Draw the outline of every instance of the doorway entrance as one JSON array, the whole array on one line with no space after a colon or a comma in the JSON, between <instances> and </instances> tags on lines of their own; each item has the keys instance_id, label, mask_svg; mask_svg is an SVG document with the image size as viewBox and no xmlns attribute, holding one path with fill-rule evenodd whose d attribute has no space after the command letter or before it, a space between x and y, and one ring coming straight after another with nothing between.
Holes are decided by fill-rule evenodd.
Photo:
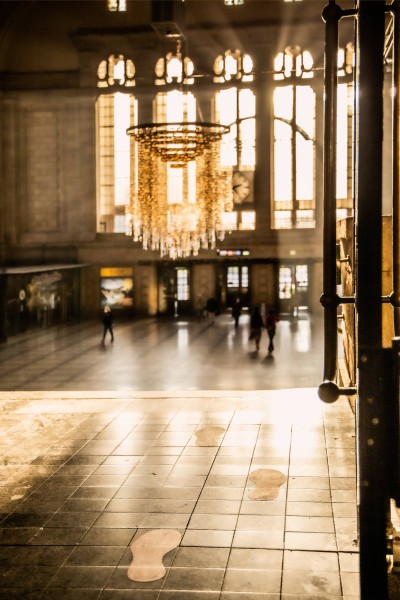
<instances>
[{"instance_id":1,"label":"doorway entrance","mask_svg":"<svg viewBox=\"0 0 400 600\"><path fill-rule=\"evenodd\" d=\"M158 312L163 315L170 316L176 316L190 313L190 272L187 267L179 266L163 266L160 267L159 276L159 295Z\"/></svg>"},{"instance_id":2,"label":"doorway entrance","mask_svg":"<svg viewBox=\"0 0 400 600\"><path fill-rule=\"evenodd\" d=\"M293 316L298 316L300 312L308 310L309 304L308 292L309 284L308 264L299 264L297 265L281 265L279 268L279 312L282 314L289 314Z\"/></svg>"},{"instance_id":3,"label":"doorway entrance","mask_svg":"<svg viewBox=\"0 0 400 600\"><path fill-rule=\"evenodd\" d=\"M247 308L250 302L249 295L249 265L230 265L226 267L225 275L226 299L226 307L232 307L235 303L237 298L239 297L242 308Z\"/></svg>"}]
</instances>

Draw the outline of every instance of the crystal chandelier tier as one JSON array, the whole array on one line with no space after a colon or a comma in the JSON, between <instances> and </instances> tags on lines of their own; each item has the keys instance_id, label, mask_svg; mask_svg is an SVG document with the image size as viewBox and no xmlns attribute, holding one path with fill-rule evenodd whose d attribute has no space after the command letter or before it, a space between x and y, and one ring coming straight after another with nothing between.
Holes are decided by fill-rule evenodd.
<instances>
[{"instance_id":1,"label":"crystal chandelier tier","mask_svg":"<svg viewBox=\"0 0 400 600\"><path fill-rule=\"evenodd\" d=\"M232 210L232 168L221 166L220 153L220 144L222 136L229 131L229 127L214 123L196 122L176 123L149 123L128 128L127 132L138 144L137 163L138 181L132 185L130 206L127 210L128 230L134 241L140 241L145 250L155 250L172 259L197 255L200 249L215 249L217 240L224 240L223 214Z\"/></svg>"}]
</instances>

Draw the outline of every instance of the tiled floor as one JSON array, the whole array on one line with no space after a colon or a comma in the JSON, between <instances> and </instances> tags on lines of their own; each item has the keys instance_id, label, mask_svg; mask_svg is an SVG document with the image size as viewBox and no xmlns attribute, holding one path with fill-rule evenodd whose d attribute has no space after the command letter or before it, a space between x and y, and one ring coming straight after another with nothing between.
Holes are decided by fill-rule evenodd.
<instances>
[{"instance_id":1,"label":"tiled floor","mask_svg":"<svg viewBox=\"0 0 400 600\"><path fill-rule=\"evenodd\" d=\"M93 599L188 600L354 600L359 599L354 456L354 417L346 399L327 407L318 400L314 388L289 391L175 394L161 398L154 392L131 397L126 394L79 394L45 393L1 393L1 522L0 526L1 598L89 600ZM127 575L132 559L130 543L145 532L159 529L177 530L183 536L180 545L164 556L165 576L153 582L134 582ZM275 500L251 500L249 496L255 487L248 476L257 469L274 469L286 476ZM212 445L200 446L197 430L220 427Z\"/></svg>"},{"instance_id":2,"label":"tiled floor","mask_svg":"<svg viewBox=\"0 0 400 600\"><path fill-rule=\"evenodd\" d=\"M228 316L221 316L214 326L185 320L117 322L115 344L100 345L101 330L97 322L76 323L12 338L0 348L0 401L2 417L0 423L0 535L0 599L135 600L359 600L355 478L354 417L346 398L329 407L318 400L315 389L320 380L322 348L321 322L308 319L279 322L274 359L267 359L265 338L257 355L248 340L248 323L244 317L237 332ZM127 574L132 561L131 543L145 532L165 530L179 532L180 544L164 556L165 576L150 582L132 581ZM265 484L255 482L254 471L264 476L266 468L280 473L274 500L255 500L250 497Z\"/></svg>"},{"instance_id":3,"label":"tiled floor","mask_svg":"<svg viewBox=\"0 0 400 600\"><path fill-rule=\"evenodd\" d=\"M273 358L267 356L267 339L264 332L259 353L255 353L255 342L249 342L249 319L247 315L241 316L239 329L235 330L232 318L228 314L218 317L214 325L182 317L170 320L154 318L124 321L116 315L115 342L111 344L108 337L105 344L101 345L102 321L87 321L36 331L10 338L6 344L0 344L0 390L70 390L161 391L228 390L284 389L294 387L317 387L322 380L322 318L282 319L278 325Z\"/></svg>"}]
</instances>

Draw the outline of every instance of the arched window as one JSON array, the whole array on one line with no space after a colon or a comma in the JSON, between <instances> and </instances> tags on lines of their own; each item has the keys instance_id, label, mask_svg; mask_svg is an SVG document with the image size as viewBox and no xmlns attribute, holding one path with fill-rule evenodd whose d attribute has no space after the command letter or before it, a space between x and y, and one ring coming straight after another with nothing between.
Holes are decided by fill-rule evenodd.
<instances>
[{"instance_id":1,"label":"arched window","mask_svg":"<svg viewBox=\"0 0 400 600\"><path fill-rule=\"evenodd\" d=\"M135 86L135 82L134 78L135 74L135 67L133 61L129 59L125 60L122 54L117 55L113 54L106 60L100 62L97 73L98 77L97 87L101 88L116 87L120 87L127 88Z\"/></svg>"},{"instance_id":2,"label":"arched window","mask_svg":"<svg viewBox=\"0 0 400 600\"><path fill-rule=\"evenodd\" d=\"M252 208L253 196L253 174L255 166L255 122L256 100L254 92L241 84L248 82L252 82L254 77L253 61L250 55L237 50L233 51L227 50L224 54L217 57L214 62L214 79L215 84L231 82L233 86L218 90L214 97L214 105L215 121L230 126L230 132L224 136L221 146L221 160L222 164L233 167L233 174L232 189L235 211L225 215L225 226L227 230L244 229L255 229L255 212ZM235 84L240 83L240 88Z\"/></svg>"},{"instance_id":3,"label":"arched window","mask_svg":"<svg viewBox=\"0 0 400 600\"><path fill-rule=\"evenodd\" d=\"M159 59L156 64L155 71L156 76L155 83L157 85L164 85L168 83L182 83L185 85L190 85L194 83L194 79L192 77L194 70L193 61L188 57L182 55L182 41L178 39L175 52L169 52L166 56Z\"/></svg>"},{"instance_id":4,"label":"arched window","mask_svg":"<svg viewBox=\"0 0 400 600\"><path fill-rule=\"evenodd\" d=\"M189 91L174 90L158 93L155 98L154 109L156 123L178 123L190 121L196 121L197 106L195 96ZM196 204L196 165L193 160L186 165L179 166L166 162L167 204L183 204L183 198L187 198L189 203ZM173 83L182 83L189 86L195 82L192 77L194 70L193 63L189 57L182 55L182 43L179 39L176 44L176 50L159 59L156 64L155 71L156 76L155 85L162 85Z\"/></svg>"},{"instance_id":5,"label":"arched window","mask_svg":"<svg viewBox=\"0 0 400 600\"><path fill-rule=\"evenodd\" d=\"M108 93L99 95L96 103L97 137L97 231L104 233L125 233L126 226L125 207L130 204L131 169L135 159L135 146L131 138L126 134L126 130L136 122L137 104L135 97L127 91L135 85L134 78L134 63L130 60L125 60L122 55L111 55L108 59L101 62L98 69L98 88L108 88Z\"/></svg>"},{"instance_id":6,"label":"arched window","mask_svg":"<svg viewBox=\"0 0 400 600\"><path fill-rule=\"evenodd\" d=\"M276 229L307 228L315 227L315 117L316 99L314 90L306 81L313 78L313 61L310 53L296 46L287 48L276 56L274 63L274 80L281 83L275 88L273 98L274 120L273 185L273 203L272 226Z\"/></svg>"}]
</instances>

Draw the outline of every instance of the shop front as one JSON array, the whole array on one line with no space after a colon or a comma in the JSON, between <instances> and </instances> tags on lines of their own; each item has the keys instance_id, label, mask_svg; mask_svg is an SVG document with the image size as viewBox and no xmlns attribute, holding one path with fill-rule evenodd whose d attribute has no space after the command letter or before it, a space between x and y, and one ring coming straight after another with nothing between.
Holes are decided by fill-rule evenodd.
<instances>
[{"instance_id":1,"label":"shop front","mask_svg":"<svg viewBox=\"0 0 400 600\"><path fill-rule=\"evenodd\" d=\"M47 266L3 268L0 274L0 341L6 341L8 337L36 328L44 328L66 322L79 317L80 311L80 275L83 265L61 265Z\"/></svg>"}]
</instances>

